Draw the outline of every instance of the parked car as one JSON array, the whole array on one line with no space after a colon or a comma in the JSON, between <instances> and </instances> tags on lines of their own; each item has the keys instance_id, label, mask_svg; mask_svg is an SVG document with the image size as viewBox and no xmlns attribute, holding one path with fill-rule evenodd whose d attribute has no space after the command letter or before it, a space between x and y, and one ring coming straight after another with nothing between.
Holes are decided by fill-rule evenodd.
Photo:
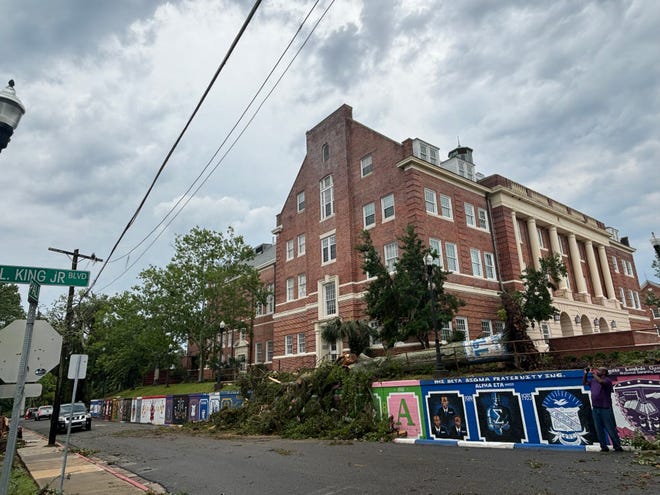
<instances>
[{"instance_id":1,"label":"parked car","mask_svg":"<svg viewBox=\"0 0 660 495\"><path fill-rule=\"evenodd\" d=\"M83 403L61 404L57 425L58 431L66 431L70 421L71 423L71 429L82 429L91 430L92 426L92 418L86 407Z\"/></svg>"},{"instance_id":2,"label":"parked car","mask_svg":"<svg viewBox=\"0 0 660 495\"><path fill-rule=\"evenodd\" d=\"M36 416L38 409L37 407L31 407L26 410L24 418L26 419L30 419Z\"/></svg>"},{"instance_id":3,"label":"parked car","mask_svg":"<svg viewBox=\"0 0 660 495\"><path fill-rule=\"evenodd\" d=\"M52 415L53 407L50 405L46 405L44 406L40 406L37 411L35 415L35 421L39 421L43 419L50 419Z\"/></svg>"}]
</instances>

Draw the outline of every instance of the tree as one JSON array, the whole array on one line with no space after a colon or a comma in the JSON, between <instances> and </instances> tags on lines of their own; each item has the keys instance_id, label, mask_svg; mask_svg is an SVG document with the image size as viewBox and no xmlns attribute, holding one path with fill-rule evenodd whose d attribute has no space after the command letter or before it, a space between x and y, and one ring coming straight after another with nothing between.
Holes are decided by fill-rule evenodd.
<instances>
[{"instance_id":1,"label":"tree","mask_svg":"<svg viewBox=\"0 0 660 495\"><path fill-rule=\"evenodd\" d=\"M552 290L557 290L557 281L562 277L566 277L567 271L559 255L555 254L540 258L540 269L529 267L524 270L522 276L524 289L521 291L501 293L502 304L506 314L504 338L510 345L511 349L521 365L531 366L536 359L537 351L527 332L528 325L534 326L553 317L559 311L552 305Z\"/></svg>"},{"instance_id":2,"label":"tree","mask_svg":"<svg viewBox=\"0 0 660 495\"><path fill-rule=\"evenodd\" d=\"M166 368L175 363L179 346L171 334L161 326L159 321L154 321L148 317L143 309L144 305L139 294L124 292L108 299L96 315L97 324L88 339L87 352L90 357L90 369L88 379L96 396L104 396L108 393L141 385L144 374L153 369Z\"/></svg>"},{"instance_id":3,"label":"tree","mask_svg":"<svg viewBox=\"0 0 660 495\"><path fill-rule=\"evenodd\" d=\"M258 273L249 263L254 257L254 251L245 244L241 236L235 236L232 228L228 228L226 235L206 229L195 227L188 234L177 236L175 243L175 255L165 268L149 267L140 274L143 285L136 288L140 293L150 320L158 323L172 336L195 346L198 353L198 381L203 381L203 370L215 348L220 327L220 322L224 321L229 329L244 328L255 308L254 300L249 297L251 288Z\"/></svg>"},{"instance_id":4,"label":"tree","mask_svg":"<svg viewBox=\"0 0 660 495\"><path fill-rule=\"evenodd\" d=\"M14 284L0 283L0 327L6 326L17 319L25 319L25 313L21 305L21 299L18 286Z\"/></svg>"},{"instance_id":5,"label":"tree","mask_svg":"<svg viewBox=\"0 0 660 495\"><path fill-rule=\"evenodd\" d=\"M377 331L370 326L365 320L353 320L343 321L339 318L336 318L322 326L321 336L324 341L333 344L340 340L347 339L351 352L358 356L364 352L371 344L370 338L377 335Z\"/></svg>"},{"instance_id":6,"label":"tree","mask_svg":"<svg viewBox=\"0 0 660 495\"><path fill-rule=\"evenodd\" d=\"M429 345L428 335L433 329L430 299L426 269L424 261L425 256L430 253L436 258L437 254L424 246L412 224L407 226L404 235L398 239L401 255L395 264L393 273L389 273L388 268L384 266L378 253L374 246L368 231L363 231L362 235L363 243L356 247L363 257L363 271L376 278L369 284L365 297L368 315L379 323L381 338L387 348L392 348L397 341L405 341L412 337L416 338L425 348ZM433 272L434 300L438 323L441 325L452 320L460 307L464 304L460 299L444 291L444 283L448 273L438 267Z\"/></svg>"}]
</instances>

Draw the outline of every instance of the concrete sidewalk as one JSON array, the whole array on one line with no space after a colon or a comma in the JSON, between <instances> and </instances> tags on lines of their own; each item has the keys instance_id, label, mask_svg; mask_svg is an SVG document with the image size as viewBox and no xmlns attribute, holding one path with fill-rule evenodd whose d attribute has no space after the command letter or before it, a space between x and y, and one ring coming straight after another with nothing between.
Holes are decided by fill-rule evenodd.
<instances>
[{"instance_id":1,"label":"concrete sidewalk","mask_svg":"<svg viewBox=\"0 0 660 495\"><path fill-rule=\"evenodd\" d=\"M69 450L63 486L63 493L69 495L111 494L116 495L143 495L147 492L154 493L167 493L164 489L158 485L144 480L129 472L116 467L110 467L102 461L75 454ZM30 430L23 428L24 447L16 449L18 454L28 470L41 489L46 487L57 492L60 482L60 477L64 455L64 446L58 443L54 446L48 446L47 438Z\"/></svg>"}]
</instances>

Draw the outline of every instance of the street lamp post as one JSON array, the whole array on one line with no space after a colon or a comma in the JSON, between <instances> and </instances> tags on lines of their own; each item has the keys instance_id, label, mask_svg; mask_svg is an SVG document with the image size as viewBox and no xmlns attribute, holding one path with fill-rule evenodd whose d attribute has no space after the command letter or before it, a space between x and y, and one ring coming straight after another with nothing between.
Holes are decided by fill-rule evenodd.
<instances>
[{"instance_id":1,"label":"street lamp post","mask_svg":"<svg viewBox=\"0 0 660 495\"><path fill-rule=\"evenodd\" d=\"M436 364L435 362L434 378L439 378L446 374L446 370L443 365L438 330L436 310L435 292L433 283L434 259L430 252L424 259L427 272L428 285L429 291L431 309L432 323L435 340Z\"/></svg>"},{"instance_id":2,"label":"street lamp post","mask_svg":"<svg viewBox=\"0 0 660 495\"><path fill-rule=\"evenodd\" d=\"M216 382L214 389L217 391L222 388L222 357L223 335L226 324L225 324L224 320L219 323L220 333L220 353L218 357L217 375Z\"/></svg>"},{"instance_id":3,"label":"street lamp post","mask_svg":"<svg viewBox=\"0 0 660 495\"><path fill-rule=\"evenodd\" d=\"M7 87L0 91L0 152L7 146L14 131L17 127L22 117L25 113L25 107L16 95L14 88L14 81L10 80Z\"/></svg>"}]
</instances>

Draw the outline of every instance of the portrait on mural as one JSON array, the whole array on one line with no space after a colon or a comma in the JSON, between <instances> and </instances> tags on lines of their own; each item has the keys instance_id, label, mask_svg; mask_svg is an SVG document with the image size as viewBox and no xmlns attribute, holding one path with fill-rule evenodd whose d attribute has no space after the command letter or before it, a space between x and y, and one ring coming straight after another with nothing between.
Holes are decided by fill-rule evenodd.
<instances>
[{"instance_id":1,"label":"portrait on mural","mask_svg":"<svg viewBox=\"0 0 660 495\"><path fill-rule=\"evenodd\" d=\"M427 395L426 403L428 414L427 420L429 436L430 439L465 439L467 435L465 416L465 408L463 399L461 395L455 392L432 392Z\"/></svg>"},{"instance_id":2,"label":"portrait on mural","mask_svg":"<svg viewBox=\"0 0 660 495\"><path fill-rule=\"evenodd\" d=\"M479 392L475 397L480 435L485 441L520 443L526 436L523 425L521 410L518 394L508 391L489 392Z\"/></svg>"},{"instance_id":3,"label":"portrait on mural","mask_svg":"<svg viewBox=\"0 0 660 495\"><path fill-rule=\"evenodd\" d=\"M536 413L542 443L565 445L569 446L588 445L598 441L594 429L589 396L581 387L563 389L539 389L533 394Z\"/></svg>"}]
</instances>

